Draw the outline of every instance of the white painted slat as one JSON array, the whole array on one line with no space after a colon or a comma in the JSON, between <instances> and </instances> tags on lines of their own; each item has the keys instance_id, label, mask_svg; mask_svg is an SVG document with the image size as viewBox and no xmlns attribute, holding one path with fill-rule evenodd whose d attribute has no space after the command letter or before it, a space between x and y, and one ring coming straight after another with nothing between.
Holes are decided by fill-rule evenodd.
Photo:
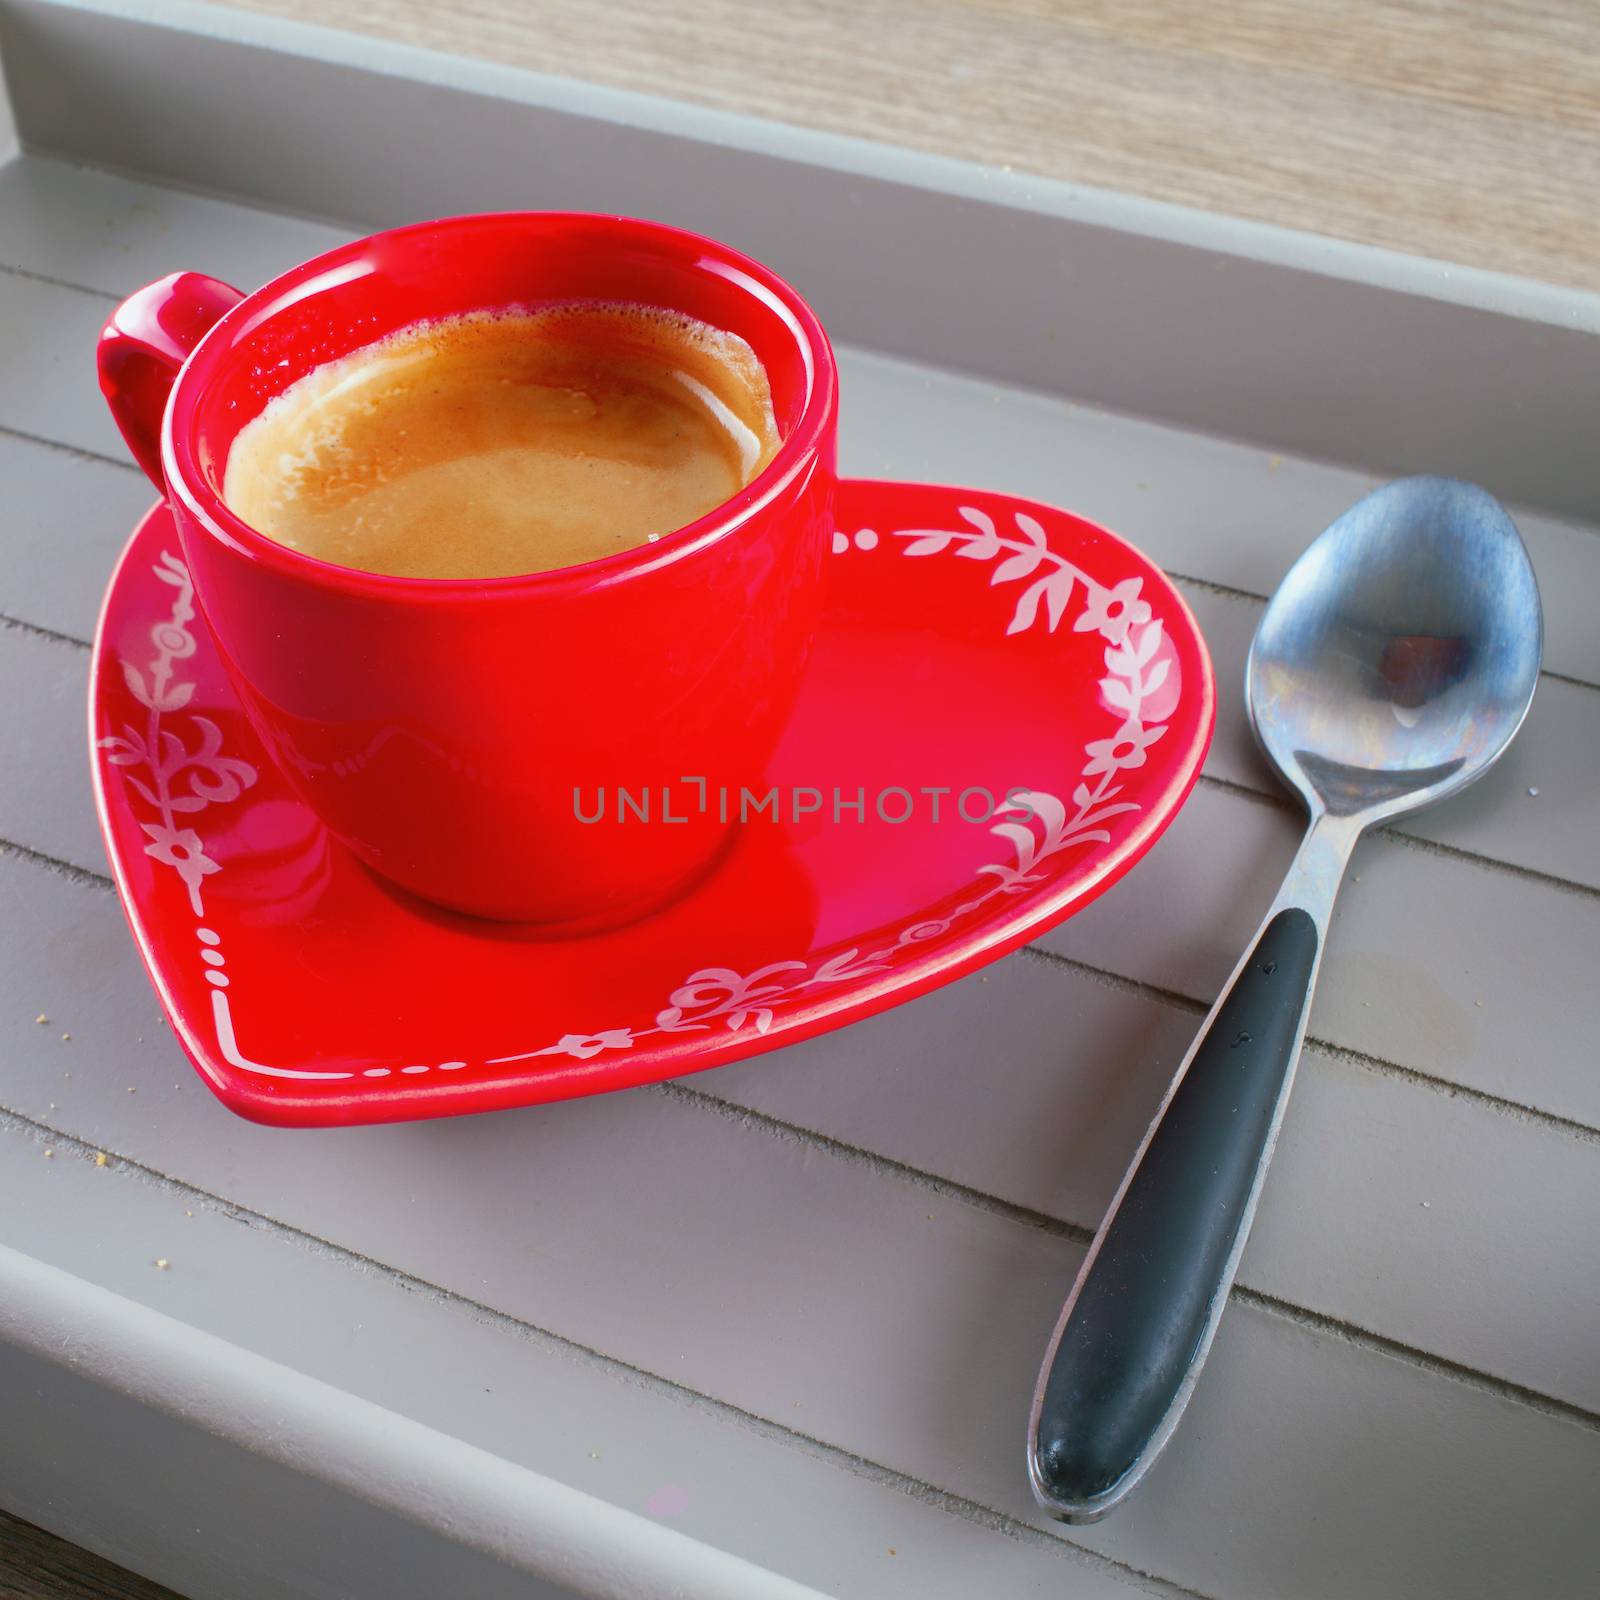
<instances>
[{"instance_id":1,"label":"white painted slat","mask_svg":"<svg viewBox=\"0 0 1600 1600\"><path fill-rule=\"evenodd\" d=\"M402 218L523 205L660 216L738 244L800 283L841 338L1043 387L1067 388L1109 406L1350 462L1478 475L1504 496L1592 517L1598 484L1588 414L1600 372L1600 321L1592 297L1413 258L583 84L545 78L236 12L220 15L172 1L157 15L108 0L73 6L10 0L0 14L18 124L31 147L156 176L184 187L263 200L271 207L382 226Z\"/></svg>"},{"instance_id":2,"label":"white painted slat","mask_svg":"<svg viewBox=\"0 0 1600 1600\"><path fill-rule=\"evenodd\" d=\"M231 1447L234 1455L290 1478L301 1496L314 1483L353 1504L348 1543L340 1542L328 1576L310 1588L347 1593L365 1558L362 1545L377 1544L382 1562L394 1562L397 1551L387 1520L411 1533L440 1521L455 1535L458 1592L510 1597L504 1569L511 1566L530 1580L527 1600L675 1600L689 1592L705 1600L824 1600L813 1590L688 1536L660 1521L507 1463L452 1436L330 1387L0 1244L0 1332L8 1359L0 1373L15 1390L19 1368L39 1385L82 1383L84 1369L105 1375L111 1410L147 1398L165 1423L190 1429L187 1449L151 1453L167 1470L168 1489L213 1467L193 1460L194 1445ZM437 1589L413 1570L400 1579L404 1592L420 1597ZM302 1552L300 1519L285 1517ZM293 1593L288 1575L278 1593Z\"/></svg>"},{"instance_id":3,"label":"white painted slat","mask_svg":"<svg viewBox=\"0 0 1600 1600\"><path fill-rule=\"evenodd\" d=\"M1581 1002L1592 986L1593 951L1600 947L1600 899L1440 854L1429 847L1379 834L1359 844L1337 907L1310 1023L1311 1036L1593 1127L1600 1126L1600 1076L1595 1073L1592 1016ZM1040 946L1210 1003L1258 924L1294 851L1300 819L1269 803L1201 787L1141 867L1081 914L1040 937Z\"/></svg>"},{"instance_id":4,"label":"white painted slat","mask_svg":"<svg viewBox=\"0 0 1600 1600\"><path fill-rule=\"evenodd\" d=\"M44 638L16 627L0 626L0 751L0 837L92 872L109 871L94 811L88 760L86 693L89 652L77 644Z\"/></svg>"},{"instance_id":5,"label":"white painted slat","mask_svg":"<svg viewBox=\"0 0 1600 1600\"><path fill-rule=\"evenodd\" d=\"M0 614L85 641L91 639L107 577L133 526L154 500L156 493L143 473L0 433L0 578Z\"/></svg>"},{"instance_id":6,"label":"white painted slat","mask_svg":"<svg viewBox=\"0 0 1600 1600\"><path fill-rule=\"evenodd\" d=\"M1240 1279L1255 1290L1600 1412L1600 1264L1587 1242L1600 1235L1600 1136L1587 1138L1311 1051L1307 1051ZM688 1086L1093 1232L1199 1020L1193 1014L1020 955L934 995L840 1033L688 1081ZM1485 1186L1489 1169L1539 1175L1538 1182Z\"/></svg>"},{"instance_id":7,"label":"white painted slat","mask_svg":"<svg viewBox=\"0 0 1600 1600\"><path fill-rule=\"evenodd\" d=\"M0 512L0 614L86 640L91 635L105 578L133 524L149 505L153 492L138 473L0 434L0 472L9 494ZM1600 693L1548 678L1541 686L1534 710L1505 758L1465 795L1404 825L1407 832L1600 889L1600 833L1592 824L1600 734ZM1283 794L1253 745L1239 694L1245 653L1260 610L1258 603L1185 585L1185 591L1211 647L1219 682L1218 727L1206 771L1264 794Z\"/></svg>"},{"instance_id":8,"label":"white painted slat","mask_svg":"<svg viewBox=\"0 0 1600 1600\"><path fill-rule=\"evenodd\" d=\"M1433 815L1402 824L1408 833L1445 840L1488 857L1600 886L1600 840L1589 822L1600 721L1600 692L1546 680L1526 729L1500 766L1469 792ZM1212 770L1270 793L1276 791L1263 765L1250 753L1237 686L1252 626L1250 603L1191 590L1218 661L1222 708ZM89 369L65 371L57 347L33 341L39 412L17 410L23 382L0 375L0 424L52 426L66 442L120 452L123 447L102 437L109 426ZM6 567L0 610L30 622L61 615L68 590L79 615L96 604L105 574L88 562L57 564L38 583L47 597L42 606L31 605L30 563L49 550L36 539L23 547L18 565ZM59 339L93 338L93 298L0 273L0 294L47 301L25 308L30 316L59 319ZM40 502L49 503L63 481L60 454L13 441L13 463L25 479L40 473L39 484L22 492L19 519L26 526ZM121 510L115 530L95 537L108 544L125 531ZM901 393L897 407L904 412L914 396ZM118 504L136 500L130 491L118 490Z\"/></svg>"},{"instance_id":9,"label":"white painted slat","mask_svg":"<svg viewBox=\"0 0 1600 1600\"><path fill-rule=\"evenodd\" d=\"M138 473L0 433L0 476L8 485L8 499L0 511L0 614L86 640L91 636L106 575L134 523L154 495ZM1600 739L1600 693L1546 677L1529 718L1505 758L1465 795L1404 824L1406 832L1600 889L1600 832L1591 825ZM1239 693L1244 657L1260 611L1258 602L1184 585L1213 655L1219 683L1218 727L1206 772L1265 794L1284 794L1253 745Z\"/></svg>"},{"instance_id":10,"label":"white painted slat","mask_svg":"<svg viewBox=\"0 0 1600 1600\"><path fill-rule=\"evenodd\" d=\"M241 1410L223 1411L218 1429L187 1428L162 1407L144 1405L66 1365L17 1346L12 1327L25 1300L9 1274L0 1306L0 1404L6 1416L8 1449L0 1458L0 1497L18 1516L197 1600L296 1600L305 1595L338 1595L341 1600L433 1600L440 1594L471 1594L474 1600L580 1600L570 1588L560 1590L401 1520L362 1499L337 1495L311 1474L265 1469L222 1434L239 1426ZM71 1334L57 1341L55 1352L100 1354ZM277 1426L257 1436L270 1448L286 1442ZM112 1590L79 1590L101 1600ZM320 1465L320 1456L307 1450L307 1465ZM628 1600L645 1600L650 1591L637 1590Z\"/></svg>"},{"instance_id":11,"label":"white painted slat","mask_svg":"<svg viewBox=\"0 0 1600 1600\"><path fill-rule=\"evenodd\" d=\"M1586 1020L1570 1004L1587 982L1589 953L1600 944L1600 897L1556 887L1393 838L1375 837L1360 847L1341 901L1312 1019L1312 1034L1335 1044L1592 1127L1600 1127L1600 1092ZM1116 974L1209 1003L1269 901L1298 836L1298 818L1269 802L1202 786L1140 869L1079 915L1039 939L1041 946ZM92 812L81 707L88 653L20 630L0 630L0 673L36 687L0 700L0 739L29 758L0 772L0 837L92 871L105 871L104 853Z\"/></svg>"},{"instance_id":12,"label":"white painted slat","mask_svg":"<svg viewBox=\"0 0 1600 1600\"><path fill-rule=\"evenodd\" d=\"M1267 457L1263 452L1080 408L1070 403L846 352L847 392L866 390L868 404L846 414L845 461L864 471L898 471L994 482L1065 501L1120 528L1178 571L1229 584L1271 583L1239 563L1274 562L1272 582L1305 541L1368 483L1347 471ZM1571 684L1545 683L1527 727L1498 769L1440 812L1402 823L1405 832L1449 841L1496 859L1600 888L1600 840L1588 820L1600 729L1600 695ZM88 370L63 371L62 355L74 340L84 349L99 325L92 296L0 273L0 315L62 324L57 345L23 341L14 371L38 368L35 383L0 378L0 424L126 458L103 413ZM190 195L173 195L174 216L160 212L162 190L141 184L112 201L120 180L30 158L5 169L28 168L27 178L0 192L0 218L74 211L66 193L86 183L105 208L159 216L164 239L188 239L205 255L226 255L235 276L282 219ZM1252 622L1250 603L1190 590L1212 643L1222 689L1215 771L1268 791L1272 782L1251 752L1237 689ZM1527 528L1547 594L1560 606L1600 581L1600 536L1535 519ZM1557 611L1549 615L1550 665L1570 668L1563 640L1600 640L1585 618ZM272 263L338 237L331 229L313 228L310 237L286 224L288 247L278 245ZM63 224L54 229L89 259L112 248L94 228L80 238ZM944 463L971 457L970 469L911 459L907 449L928 450L930 439L951 442ZM28 600L0 594L0 610L38 621ZM36 236L21 226L0 229L0 238ZM1530 787L1539 789L1537 817L1525 805ZM1230 511L1220 522L1205 508L1219 503ZM87 591L96 575L85 567L80 576ZM1119 502L1113 510L1099 510L1100 498Z\"/></svg>"},{"instance_id":13,"label":"white painted slat","mask_svg":"<svg viewBox=\"0 0 1600 1600\"><path fill-rule=\"evenodd\" d=\"M1439 811L1401 824L1404 832L1447 841L1491 858L1600 887L1600 838L1589 822L1600 737L1600 693L1546 679L1526 727L1501 764L1471 790ZM1210 770L1268 792L1277 792L1264 766L1250 749L1238 688L1252 624L1250 603L1190 589L1190 595L1213 648L1221 687L1218 739ZM0 426L51 428L53 438L123 456L120 440L104 438L109 425L89 371L64 372L60 352L36 340L33 357L43 361L31 406L19 411L16 397L26 386L13 377L8 408L6 377L0 374ZM0 318L7 292L25 301L45 296L50 303L18 307L16 315L65 318L62 340L91 338L99 326L89 297L0 273ZM18 565L7 565L0 596L0 612L52 626L45 618L61 613L59 597L34 606L28 569L34 547L25 546ZM88 563L70 563L39 582L48 596L77 585L79 613L95 603L104 575ZM24 497L46 501L61 478L60 461L41 449L34 458L20 453L15 463L23 479L41 479ZM913 396L901 393L887 410L899 413L914 409ZM1600 584L1600 542L1591 538L1596 560L1592 581ZM1546 574L1546 592L1564 592ZM26 346L19 356L18 370L30 359ZM112 539L125 532L123 511ZM14 441L14 455L28 448ZM119 504L134 498L123 492Z\"/></svg>"},{"instance_id":14,"label":"white painted slat","mask_svg":"<svg viewBox=\"0 0 1600 1600\"><path fill-rule=\"evenodd\" d=\"M247 290L350 237L349 232L329 225L143 182L106 171L25 155L0 167L0 257L7 266L91 288L116 299L177 269L195 269ZM203 251L191 260L182 253L191 248Z\"/></svg>"},{"instance_id":15,"label":"white painted slat","mask_svg":"<svg viewBox=\"0 0 1600 1600\"><path fill-rule=\"evenodd\" d=\"M841 352L842 468L854 474L994 485L1068 507L1128 537L1168 570L1262 596L1270 594L1305 546L1352 503L1383 481L1380 477L1303 457L1278 455L1260 445L1185 431L1145 419L1074 403L1071 399L923 366L859 349ZM1546 618L1546 667L1600 684L1600 640L1584 599L1600 581L1600 537L1593 528L1513 508L1540 580ZM1434 463L1418 460L1413 470L1428 470Z\"/></svg>"},{"instance_id":16,"label":"white painted slat","mask_svg":"<svg viewBox=\"0 0 1600 1600\"><path fill-rule=\"evenodd\" d=\"M1586 1336L1600 1309L1600 1269L1588 1270L1580 1240L1600 1226L1600 1142L1312 1052L1272 1183L1285 1232L1271 1245L1252 1244L1245 1281L1269 1294L1600 1411L1600 1364ZM1193 1013L1019 956L905 1010L787 1052L690 1082L694 1087L1091 1231L1197 1022ZM1541 1174L1541 1182L1503 1195L1479 1188L1479 1173L1493 1161ZM1508 1340L1503 1315L1538 1293L1551 1311L1535 1330ZM1503 1262L1492 1275L1475 1270L1486 1254Z\"/></svg>"},{"instance_id":17,"label":"white painted slat","mask_svg":"<svg viewBox=\"0 0 1600 1600\"><path fill-rule=\"evenodd\" d=\"M0 271L0 326L6 338L6 359L0 363L0 427L100 454L120 462L128 459L126 448L98 391L95 372L95 343L113 304L102 296Z\"/></svg>"},{"instance_id":18,"label":"white painted slat","mask_svg":"<svg viewBox=\"0 0 1600 1600\"><path fill-rule=\"evenodd\" d=\"M1070 1241L852 1160L650 1091L491 1117L302 1138L237 1122L182 1073L170 1042L138 1020L154 1013L114 909L103 892L12 862L6 874L27 873L30 932L6 918L4 1023L12 1093L54 1126L447 1289L1035 1526L1020 1465L1020 1429L1042 1340L1081 1251ZM1418 1571L1451 1596L1578 1596L1600 1556L1600 1528L1585 1512L1600 1447L1595 1427L1253 1305L1233 1307L1185 1426L1143 1492L1110 1523L1074 1536L1136 1568L1232 1599L1390 1593L1396 1571ZM65 1044L21 1016L59 1001L74 1038ZM1249 1538L1217 1539L1217 1528L1249 1529Z\"/></svg>"},{"instance_id":19,"label":"white painted slat","mask_svg":"<svg viewBox=\"0 0 1600 1600\"><path fill-rule=\"evenodd\" d=\"M283 1365L633 1511L653 1511L678 1530L835 1594L885 1600L966 1600L985 1591L1015 1596L1067 1592L1084 1600L1112 1600L1132 1587L1117 1568L1063 1543L934 1498L810 1443L788 1428L767 1428L436 1291L424 1292L322 1244L251 1219L245 1227L220 1204L117 1163L96 1170L87 1152L39 1130L14 1125L0 1133L0 1205L10 1245ZM128 1476L145 1468L134 1441L107 1432L93 1412L79 1424L85 1447L57 1466L62 1497L37 1504L42 1515L78 1519L61 1531L81 1541L105 1537L113 1506L126 1505ZM196 1548L191 1491L180 1501L167 1491L170 1473L113 1556L124 1561L157 1546L182 1565L161 1577L184 1593L240 1595L240 1585L207 1568L222 1552ZM341 1575L340 1600L394 1600L370 1575L376 1552L362 1542L354 1553L368 1568ZM257 1493L222 1500L207 1525L236 1547ZM9 1483L0 1451L0 1499L25 1513L12 1494L40 1491L36 1461ZM58 1412L42 1431L59 1459L70 1437ZM283 1577L282 1551L256 1564ZM443 1582L418 1600L462 1593ZM112 1505L91 1501L91 1488L109 1477L100 1492Z\"/></svg>"},{"instance_id":20,"label":"white painted slat","mask_svg":"<svg viewBox=\"0 0 1600 1600\"><path fill-rule=\"evenodd\" d=\"M1594 1283L1568 1268L1572 1226L1600 1220L1584 1203L1598 1154L1570 1136L1473 1106L1454 1144L1440 1144L1439 1124L1461 1121L1462 1108L1433 1091L1315 1057L1317 1088L1302 1091L1293 1125L1342 1131L1313 1145L1321 1156L1284 1210L1324 1242L1300 1248L1290 1235L1250 1281L1264 1291L1600 1410L1600 1370L1567 1348L1596 1308ZM1191 1013L1108 991L1095 980L1012 962L923 1004L902 1027L892 1017L790 1053L836 1063L815 1080L759 1062L706 1081L718 1094L725 1079L750 1086L733 1098L960 1183L1092 1229L1196 1022ZM85 780L73 788L71 766L84 760L76 721L86 657L71 646L0 631L0 675L38 686L9 703L5 741L35 754L0 780L0 828L17 843L92 870L105 870ZM1545 1181L1482 1213L1454 1206L1447 1245L1440 1247L1438 1217L1425 1217L1414 1185L1469 1196L1484 1161L1514 1159L1518 1147ZM1495 1310L1500 1295L1530 1294L1551 1277L1576 1298L1533 1339L1507 1343ZM1159 874L1164 853L1145 867L1150 910L1132 919L1115 909L1134 879L1092 916L1141 929L1161 898L1182 892L1198 927L1213 927L1227 916ZM927 1036L966 1040L922 1067L913 1122L898 1114L897 1094L878 1100L892 1060L917 1060L917 1042ZM1402 1272L1374 1277L1362 1264L1376 1221L1391 1210L1397 1221L1383 1248L1437 1267L1438 1299ZM1257 807L1232 795L1201 795L1196 809L1224 808L1215 833L1248 841ZM1471 1259L1490 1235L1508 1240L1508 1272L1484 1277L1449 1267L1452 1251ZM1564 1059L1571 1082L1559 1114L1587 1113L1594 1092L1586 1054L1579 1047ZM1141 961L1142 945L1109 952L1133 978L1167 984L1173 972ZM1044 941L1104 961L1108 954L1066 926ZM1342 997L1357 1030L1371 1009L1350 997L1372 991L1358 974ZM1376 1115L1384 1137L1347 1146L1342 1130ZM1539 1101L1514 1071L1492 1080L1493 1092ZM1330 963L1351 959L1361 934L1341 923ZM992 1109L993 1129L975 1139L973 1098ZM956 1146L922 1140L929 1125L961 1134ZM1497 995L1494 1018L1514 1013L1514 986ZM55 752L56 781L38 782L44 751ZM1320 1122L1302 1106L1320 1094L1333 1097ZM1469 1318L1458 1301L1462 1291L1488 1297ZM1210 959L1225 969L1233 954L1219 939ZM1398 996L1390 996L1398 1027L1413 1020ZM1346 1204L1345 1187L1360 1182L1365 1205ZM1176 859L1182 867L1210 856L1193 848ZM1428 859L1429 865L1469 874L1479 869ZM1538 1235L1546 1247L1520 1247L1523 1235ZM931 1030L920 1018L936 1008L941 1022ZM1004 1073L1005 1096L994 1096L994 1074ZM1340 998L1332 978L1323 994Z\"/></svg>"},{"instance_id":21,"label":"white painted slat","mask_svg":"<svg viewBox=\"0 0 1600 1600\"><path fill-rule=\"evenodd\" d=\"M1528 717L1504 756L1468 790L1442 805L1403 821L1400 831L1600 890L1600 831L1593 820L1600 797L1600 690L1546 676L1542 679ZM1288 795L1256 748L1245 714L1242 687L1246 655L1263 607L1259 602L1206 591L1193 584L1182 586L1212 653L1219 688L1217 729L1205 771L1272 796Z\"/></svg>"},{"instance_id":22,"label":"white painted slat","mask_svg":"<svg viewBox=\"0 0 1600 1600\"><path fill-rule=\"evenodd\" d=\"M117 1163L95 1169L86 1150L16 1123L0 1134L0 1206L8 1244L195 1327L625 1508L657 1513L669 1526L837 1595L968 1600L987 1589L1006 1595L1060 1594L1104 1600L1131 1592L1126 1576L1097 1557L927 1496L781 1429L768 1429L435 1290L425 1293L311 1239L249 1219L244 1227L221 1204ZM89 1416L87 1446L63 1475L65 1495L39 1512L78 1517L66 1536L105 1538L110 1506L86 1506L94 1477L110 1478L102 1493L120 1503L148 1459ZM162 1578L186 1594L206 1594L188 1495L181 1504L162 1486L128 1536L143 1542L160 1533L182 1566ZM391 1598L354 1570L339 1586L340 1600ZM218 1506L218 1522L237 1527L255 1496ZM45 1431L56 1454L67 1444L58 1413ZM260 1561L282 1575L282 1551ZM430 1600L462 1589L420 1590ZM359 1543L354 1555L371 1563L372 1551ZM5 1486L39 1493L36 1481Z\"/></svg>"},{"instance_id":23,"label":"white painted slat","mask_svg":"<svg viewBox=\"0 0 1600 1600\"><path fill-rule=\"evenodd\" d=\"M1598 1222L1592 1190L1600 1149L1480 1106L1465 1109L1431 1089L1315 1057L1315 1089L1303 1091L1293 1127L1331 1128L1288 1210L1332 1242L1301 1251L1289 1237L1250 1281L1270 1293L1600 1410L1600 1366L1574 1357L1567 1344L1596 1307L1592 1277L1566 1267L1571 1218ZM746 1083L757 1108L1091 1230L1197 1022L1192 1013L1018 958L916 1007L903 1025L892 1017L790 1052L836 1064L815 1080L759 1062L704 1081ZM1473 1017L1492 1030L1482 1050L1462 1061L1436 1059L1444 1034L1436 1017L1417 1016L1415 995L1387 991L1381 1019L1362 997L1379 991L1358 959L1367 946L1363 918L1338 922L1322 1002L1335 1010L1335 1041L1365 1047L1376 1022L1386 1049L1398 1040L1414 1048L1402 1061L1477 1086L1578 1119L1600 1115L1589 1057L1581 1038L1559 1048L1559 967L1540 1031L1531 1026L1522 974L1493 962ZM1194 873L1217 853L1191 841L1184 851L1165 847L1103 903L1040 941L1140 981L1206 993L1164 948L1141 937L1165 902L1188 908L1171 932L1192 944L1195 928L1229 928L1230 914L1251 921L1256 910L1235 904L1236 887L1270 875L1282 847L1241 859L1255 833L1289 822L1274 810L1230 794L1201 793L1189 813L1237 847L1223 859L1237 875ZM34 755L0 780L0 836L89 870L106 870L85 779L72 783L85 758L75 718L86 657L71 646L0 631L0 673L44 688L9 702L0 738ZM1448 1247L1439 1246L1439 1217L1422 1216L1412 1180L1447 1194L1470 1193L1480 1167L1520 1148L1543 1182L1483 1212L1452 1207ZM1533 1339L1506 1343L1494 1307L1524 1271L1528 1295L1550 1277L1575 1299ZM1375 1220L1391 1210L1397 1220L1383 1248L1438 1267L1437 1279L1375 1278L1360 1265ZM879 1086L930 1037L965 1041L922 1065L912 1120ZM1471 1258L1489 1234L1515 1242L1541 1230L1547 1247L1508 1249L1508 1271L1485 1278L1447 1267L1453 1251ZM1490 880L1501 896L1530 894L1538 915L1579 908L1600 923L1600 905L1499 875ZM1406 907L1414 849L1378 842L1402 863L1398 897L1380 904L1380 929ZM1531 1080L1499 1045L1518 1033L1544 1041ZM1223 977L1247 931L1231 946L1217 933L1201 968ZM1419 864L1452 884L1483 869L1424 855ZM1376 1117L1384 1137L1350 1145L1342 1130ZM990 1108L991 1129L978 1139L972 1098ZM1462 1316L1461 1292L1489 1297L1471 1318ZM1440 1143L1440 1129L1466 1115L1454 1143ZM1332 1096L1320 1123L1302 1102ZM1363 1184L1364 1205L1347 1204L1345 1186ZM1093 928L1117 929L1103 948ZM924 1143L930 1125L950 1134Z\"/></svg>"},{"instance_id":24,"label":"white painted slat","mask_svg":"<svg viewBox=\"0 0 1600 1600\"><path fill-rule=\"evenodd\" d=\"M844 408L843 465L850 472L1002 486L1071 507L1124 533L1171 570L1260 594L1270 593L1303 545L1378 479L1359 472L1074 403L1063 396L932 369L848 345L842 352ZM249 286L345 237L337 228L29 155L0 169L0 262L91 286L113 298L182 265ZM1592 627L1584 597L1600 579L1600 539L1594 529L1523 511L1517 518L1544 586L1549 669L1600 684L1600 633ZM1072 393L1071 366L1062 372L1063 389Z\"/></svg>"}]
</instances>

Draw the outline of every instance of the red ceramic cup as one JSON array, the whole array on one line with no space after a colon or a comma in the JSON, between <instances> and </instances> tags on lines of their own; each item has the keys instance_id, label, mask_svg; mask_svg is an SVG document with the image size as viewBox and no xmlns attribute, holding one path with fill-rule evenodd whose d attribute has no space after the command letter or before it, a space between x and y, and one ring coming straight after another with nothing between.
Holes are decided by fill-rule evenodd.
<instances>
[{"instance_id":1,"label":"red ceramic cup","mask_svg":"<svg viewBox=\"0 0 1600 1600\"><path fill-rule=\"evenodd\" d=\"M511 213L462 217L405 227L342 246L246 295L196 273L178 273L136 293L110 319L99 343L100 384L132 452L169 500L200 606L246 710L285 774L341 842L382 876L440 905L487 916L577 927L615 922L664 902L706 867L727 834L713 807L683 806L683 779L704 777L704 795L757 783L799 685L818 599L836 474L837 371L824 330L802 299L772 272L723 245L651 222L579 214ZM232 439L272 398L311 370L411 323L465 311L575 299L626 301L681 311L748 340L768 374L782 445L765 471L717 510L655 542L571 568L497 579L414 579L366 573L322 562L273 542L231 513L219 493Z\"/></svg>"}]
</instances>

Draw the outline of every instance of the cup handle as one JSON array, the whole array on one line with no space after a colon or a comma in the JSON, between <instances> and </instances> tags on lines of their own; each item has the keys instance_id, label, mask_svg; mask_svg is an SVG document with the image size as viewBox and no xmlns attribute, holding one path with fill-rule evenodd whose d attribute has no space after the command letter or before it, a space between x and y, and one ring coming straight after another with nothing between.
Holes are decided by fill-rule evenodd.
<instances>
[{"instance_id":1,"label":"cup handle","mask_svg":"<svg viewBox=\"0 0 1600 1600\"><path fill-rule=\"evenodd\" d=\"M177 272L141 288L122 303L102 327L97 354L99 383L114 419L136 461L162 494L166 494L160 448L162 420L171 389L185 360L208 330L244 296L237 288L195 272Z\"/></svg>"}]
</instances>

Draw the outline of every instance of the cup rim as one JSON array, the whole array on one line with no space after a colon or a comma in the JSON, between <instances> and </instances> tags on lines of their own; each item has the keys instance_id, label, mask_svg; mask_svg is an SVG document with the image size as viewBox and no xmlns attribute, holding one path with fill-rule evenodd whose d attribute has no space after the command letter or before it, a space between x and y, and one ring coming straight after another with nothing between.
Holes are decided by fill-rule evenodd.
<instances>
[{"instance_id":1,"label":"cup rim","mask_svg":"<svg viewBox=\"0 0 1600 1600\"><path fill-rule=\"evenodd\" d=\"M571 211L499 211L467 213L411 223L351 240L295 266L244 297L211 327L186 359L174 383L162 421L160 454L168 494L205 533L254 564L320 587L384 600L451 602L474 596L510 598L532 593L605 587L673 566L727 537L815 469L836 411L837 366L828 336L807 302L782 278L746 254L711 238L667 224L615 214ZM777 309L795 337L807 369L808 390L799 419L765 468L737 493L702 516L652 541L581 563L528 573L485 577L420 577L375 573L326 561L274 541L233 512L205 480L196 455L197 406L209 378L228 355L234 331L289 292L349 262L377 241L400 241L453 228L524 222L534 219L599 225L621 237L653 236L700 254L690 269L715 270Z\"/></svg>"}]
</instances>

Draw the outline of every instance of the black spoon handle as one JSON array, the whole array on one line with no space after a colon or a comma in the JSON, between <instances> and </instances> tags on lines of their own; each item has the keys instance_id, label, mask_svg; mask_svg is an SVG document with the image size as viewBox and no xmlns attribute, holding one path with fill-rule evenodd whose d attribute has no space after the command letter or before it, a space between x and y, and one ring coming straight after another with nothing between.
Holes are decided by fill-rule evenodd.
<instances>
[{"instance_id":1,"label":"black spoon handle","mask_svg":"<svg viewBox=\"0 0 1600 1600\"><path fill-rule=\"evenodd\" d=\"M1088 1254L1051 1342L1036 1394L1029 1443L1030 1474L1039 1503L1058 1517L1075 1522L1095 1521L1130 1490L1155 1458L1178 1421L1210 1345L1237 1268L1290 1088L1309 1009L1327 915L1353 837L1313 828L1275 905L1192 1046Z\"/></svg>"}]
</instances>

